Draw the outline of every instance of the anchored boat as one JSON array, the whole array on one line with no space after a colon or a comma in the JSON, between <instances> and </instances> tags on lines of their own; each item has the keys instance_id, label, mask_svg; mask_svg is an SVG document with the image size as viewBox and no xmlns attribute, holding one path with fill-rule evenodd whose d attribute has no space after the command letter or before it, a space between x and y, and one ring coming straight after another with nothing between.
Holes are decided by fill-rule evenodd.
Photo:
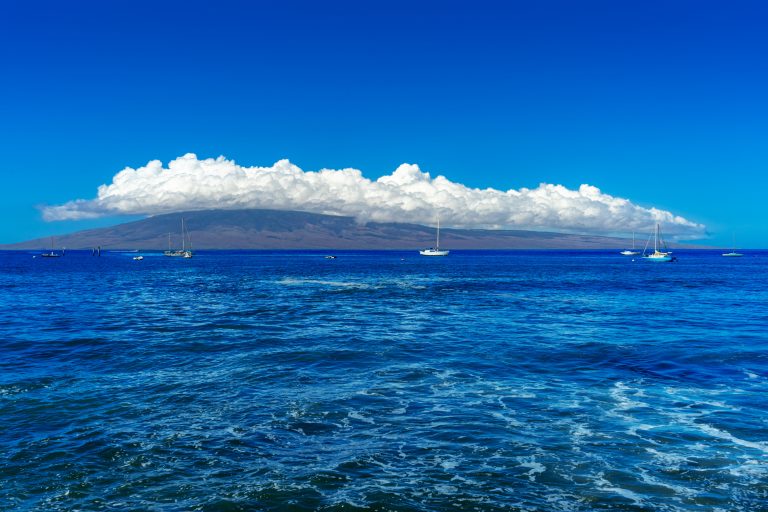
<instances>
[{"instance_id":1,"label":"anchored boat","mask_svg":"<svg viewBox=\"0 0 768 512\"><path fill-rule=\"evenodd\" d=\"M652 235L654 239L654 253L646 254L647 249L650 242L650 237L643 252L643 259L647 261L658 262L669 262L676 261L676 257L672 256L672 253L666 247L666 243L664 242L661 233L660 226L657 222L655 233ZM660 250L662 247L664 250Z\"/></svg>"},{"instance_id":2,"label":"anchored boat","mask_svg":"<svg viewBox=\"0 0 768 512\"><path fill-rule=\"evenodd\" d=\"M439 241L440 223L438 217L437 222L436 243L435 247L426 249L419 251L420 255L427 256L447 256L450 251L446 250L440 250L439 245Z\"/></svg>"},{"instance_id":3,"label":"anchored boat","mask_svg":"<svg viewBox=\"0 0 768 512\"><path fill-rule=\"evenodd\" d=\"M640 252L635 250L635 233L633 230L632 237L632 249L630 250L625 250L620 252L621 255L630 256L641 254L639 253Z\"/></svg>"},{"instance_id":4,"label":"anchored boat","mask_svg":"<svg viewBox=\"0 0 768 512\"><path fill-rule=\"evenodd\" d=\"M168 234L168 250L164 252L164 256L175 257L192 258L193 255L191 245L191 240L189 237L188 231L185 228L184 218L181 219L182 247L182 250L171 250L171 233ZM187 250L187 240L189 240L189 247Z\"/></svg>"},{"instance_id":5,"label":"anchored boat","mask_svg":"<svg viewBox=\"0 0 768 512\"><path fill-rule=\"evenodd\" d=\"M723 255L721 256L728 257L740 257L744 255L741 253L737 253L735 250L735 234L733 237L732 247L731 252L721 254Z\"/></svg>"},{"instance_id":6,"label":"anchored boat","mask_svg":"<svg viewBox=\"0 0 768 512\"><path fill-rule=\"evenodd\" d=\"M54 239L52 236L51 241L51 251L48 253L44 253L40 254L41 257L45 257L50 258L59 257L64 255L64 249L62 249L62 253L60 254L54 251Z\"/></svg>"}]
</instances>

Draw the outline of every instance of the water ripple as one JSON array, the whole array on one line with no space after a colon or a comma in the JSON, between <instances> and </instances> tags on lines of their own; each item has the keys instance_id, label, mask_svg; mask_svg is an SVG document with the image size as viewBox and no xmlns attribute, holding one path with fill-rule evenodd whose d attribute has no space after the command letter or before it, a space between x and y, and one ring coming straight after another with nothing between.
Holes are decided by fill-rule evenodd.
<instances>
[{"instance_id":1,"label":"water ripple","mask_svg":"<svg viewBox=\"0 0 768 512\"><path fill-rule=\"evenodd\" d=\"M456 253L438 262L405 253L342 253L330 263L317 253L202 253L194 259L146 258L140 266L125 254L72 254L51 263L22 253L0 253L0 510L179 510L476 511L541 510L756 511L768 503L768 338L768 256L762 252L736 262L709 252L682 254L674 266L647 265L607 253Z\"/></svg>"}]
</instances>

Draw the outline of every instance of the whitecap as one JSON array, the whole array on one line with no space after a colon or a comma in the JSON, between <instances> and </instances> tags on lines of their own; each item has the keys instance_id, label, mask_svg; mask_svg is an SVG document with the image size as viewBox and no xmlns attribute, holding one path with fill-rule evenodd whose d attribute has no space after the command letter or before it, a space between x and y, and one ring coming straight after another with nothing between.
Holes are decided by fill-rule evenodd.
<instances>
[{"instance_id":1,"label":"whitecap","mask_svg":"<svg viewBox=\"0 0 768 512\"><path fill-rule=\"evenodd\" d=\"M699 423L691 423L701 431L713 437L731 442L737 445L761 451L766 454L768 454L768 443L764 442L758 442L745 440L737 437L726 431L718 429L710 425Z\"/></svg>"},{"instance_id":2,"label":"whitecap","mask_svg":"<svg viewBox=\"0 0 768 512\"><path fill-rule=\"evenodd\" d=\"M372 418L365 416L362 414L356 411L350 411L347 416L351 419L355 419L363 422L369 424L375 424L375 422Z\"/></svg>"},{"instance_id":3,"label":"whitecap","mask_svg":"<svg viewBox=\"0 0 768 512\"><path fill-rule=\"evenodd\" d=\"M534 460L533 457L529 459L518 459L520 462L520 466L526 468L530 469L526 474L531 482L535 481L537 475L545 472L547 467L543 464Z\"/></svg>"}]
</instances>

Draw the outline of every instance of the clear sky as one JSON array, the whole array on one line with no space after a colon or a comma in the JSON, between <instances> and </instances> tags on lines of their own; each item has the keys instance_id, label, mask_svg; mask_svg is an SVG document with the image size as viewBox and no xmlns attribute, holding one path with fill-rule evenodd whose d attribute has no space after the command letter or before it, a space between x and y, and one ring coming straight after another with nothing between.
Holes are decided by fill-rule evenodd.
<instances>
[{"instance_id":1,"label":"clear sky","mask_svg":"<svg viewBox=\"0 0 768 512\"><path fill-rule=\"evenodd\" d=\"M331 1L61 1L7 0L0 4L0 175L0 244L116 222L114 218L80 221L44 222L37 206L96 197L96 188L126 166L139 167L156 158L166 163L190 151L202 158L224 155L244 165L269 166L283 157L306 170L355 167L371 180L391 173L405 161L470 187L506 190L552 183L576 189L584 182L645 207L659 207L706 226L711 237L703 243L729 245L734 234L740 247L768 247L768 43L768 3L761 1L511 1L501 2Z\"/></svg>"}]
</instances>

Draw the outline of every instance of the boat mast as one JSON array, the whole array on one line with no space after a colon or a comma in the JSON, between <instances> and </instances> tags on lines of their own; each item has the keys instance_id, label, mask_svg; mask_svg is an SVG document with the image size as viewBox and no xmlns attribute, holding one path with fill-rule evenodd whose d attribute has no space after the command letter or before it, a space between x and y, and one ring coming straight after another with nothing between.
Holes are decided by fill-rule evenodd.
<instances>
[{"instance_id":1,"label":"boat mast","mask_svg":"<svg viewBox=\"0 0 768 512\"><path fill-rule=\"evenodd\" d=\"M658 252L658 245L659 231L660 227L658 223L657 223L655 236L654 241L654 252Z\"/></svg>"},{"instance_id":2,"label":"boat mast","mask_svg":"<svg viewBox=\"0 0 768 512\"><path fill-rule=\"evenodd\" d=\"M437 225L436 244L436 250L439 250L439 235L440 225L439 216L437 219Z\"/></svg>"},{"instance_id":3,"label":"boat mast","mask_svg":"<svg viewBox=\"0 0 768 512\"><path fill-rule=\"evenodd\" d=\"M182 245L182 251L185 251L186 249L185 231L184 226L184 219L182 216L181 223Z\"/></svg>"}]
</instances>

